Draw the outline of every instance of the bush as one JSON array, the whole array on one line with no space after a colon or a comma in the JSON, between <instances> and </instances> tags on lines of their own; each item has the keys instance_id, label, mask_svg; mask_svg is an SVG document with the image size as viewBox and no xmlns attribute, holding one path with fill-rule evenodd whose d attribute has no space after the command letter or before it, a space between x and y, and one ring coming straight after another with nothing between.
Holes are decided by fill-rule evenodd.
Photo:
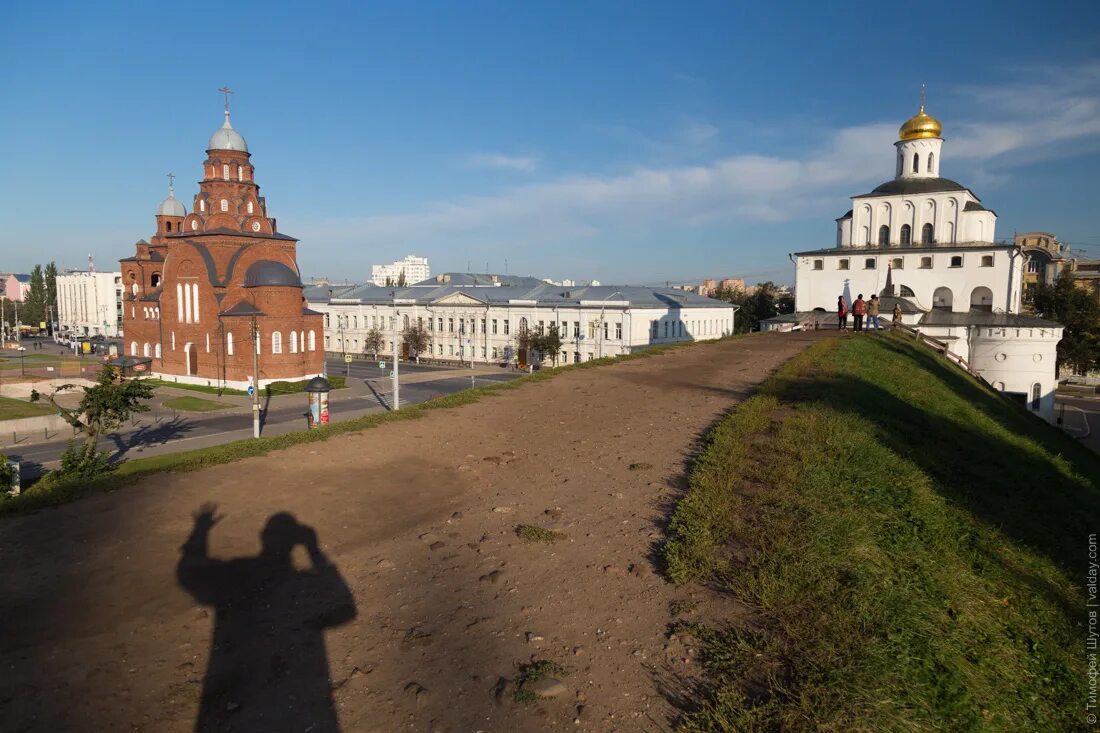
<instances>
[{"instance_id":1,"label":"bush","mask_svg":"<svg viewBox=\"0 0 1100 733\"><path fill-rule=\"evenodd\" d=\"M309 380L303 380L294 382L282 381L277 381L266 385L265 389L268 396L275 395L303 393ZM340 389L346 387L346 377L335 375L326 377L330 384L332 389Z\"/></svg>"},{"instance_id":2,"label":"bush","mask_svg":"<svg viewBox=\"0 0 1100 733\"><path fill-rule=\"evenodd\" d=\"M93 479L115 471L116 465L109 463L110 451L96 451L91 454L86 453L83 446L77 446L76 441L69 441L68 447L60 457L61 467L49 475L60 481Z\"/></svg>"}]
</instances>

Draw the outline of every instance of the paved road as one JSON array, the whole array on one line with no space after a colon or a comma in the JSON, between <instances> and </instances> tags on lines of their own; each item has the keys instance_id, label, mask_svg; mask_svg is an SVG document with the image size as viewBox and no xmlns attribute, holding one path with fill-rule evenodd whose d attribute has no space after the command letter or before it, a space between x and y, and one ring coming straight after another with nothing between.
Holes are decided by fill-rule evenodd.
<instances>
[{"instance_id":1,"label":"paved road","mask_svg":"<svg viewBox=\"0 0 1100 733\"><path fill-rule=\"evenodd\" d=\"M237 404L228 411L211 413L178 413L161 409L141 414L129 429L103 437L99 444L101 450L113 450L113 460L180 451L220 444L233 440L250 437L252 433L251 412L246 405ZM357 378L355 369L349 389L332 392L330 404L332 420L336 422L390 409L392 395L390 378L379 378L376 363L370 379ZM402 406L420 403L441 395L451 394L473 386L511 380L521 373L503 370L498 374L476 374L472 385L469 373L454 369L455 376L401 385ZM306 395L286 395L273 398L262 415L262 434L268 436L306 428ZM54 468L68 441L60 438L46 442L18 444L2 448L9 459L21 461L24 479L39 476L44 469ZM426 378L429 371L447 373L450 369L411 365L407 372Z\"/></svg>"},{"instance_id":2,"label":"paved road","mask_svg":"<svg viewBox=\"0 0 1100 733\"><path fill-rule=\"evenodd\" d=\"M1062 416L1066 427L1077 437L1087 430L1089 434L1080 441L1100 454L1100 398L1091 398L1070 396L1058 393L1055 404L1055 416Z\"/></svg>"}]
</instances>

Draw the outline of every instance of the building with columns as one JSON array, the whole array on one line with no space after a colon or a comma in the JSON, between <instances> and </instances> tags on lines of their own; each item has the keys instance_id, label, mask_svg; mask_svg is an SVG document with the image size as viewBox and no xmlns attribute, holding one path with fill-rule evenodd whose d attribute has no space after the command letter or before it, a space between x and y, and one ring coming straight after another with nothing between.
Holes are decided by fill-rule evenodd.
<instances>
[{"instance_id":1,"label":"building with columns","mask_svg":"<svg viewBox=\"0 0 1100 733\"><path fill-rule=\"evenodd\" d=\"M231 125L227 94L224 123L209 139L200 182L190 211L175 197L173 184L156 211L156 230L149 241L138 241L135 256L121 260L125 351L132 356L152 358L151 374L173 381L244 389L253 378L261 385L274 381L307 379L323 373L322 316L306 308L296 257L297 240L279 232L256 182L247 142Z\"/></svg>"},{"instance_id":2,"label":"building with columns","mask_svg":"<svg viewBox=\"0 0 1100 733\"><path fill-rule=\"evenodd\" d=\"M60 334L67 338L98 335L116 337L121 335L123 319L123 298L121 272L68 271L57 275L56 280L57 327Z\"/></svg>"},{"instance_id":3,"label":"building with columns","mask_svg":"<svg viewBox=\"0 0 1100 733\"><path fill-rule=\"evenodd\" d=\"M881 314L889 321L895 304L901 308L903 322L943 341L993 386L1050 420L1056 383L1056 347L1062 336L1062 325L1020 313L1028 255L1019 241L999 242L995 239L996 216L968 187L940 175L944 146L941 122L925 112L923 101L917 114L902 124L895 147L894 178L863 194L853 196L851 209L836 221L836 246L791 254L796 268L795 313L767 320L762 327L784 329L812 320L833 324L839 296L850 304L859 296L881 295Z\"/></svg>"},{"instance_id":4,"label":"building with columns","mask_svg":"<svg viewBox=\"0 0 1100 733\"><path fill-rule=\"evenodd\" d=\"M367 334L377 327L386 342L382 352L392 356L402 343L401 333L410 326L421 325L431 336L430 352L418 356L458 363L493 363L516 362L526 357L518 352L516 337L525 329L539 334L557 324L562 343L559 355L542 355L543 360L572 363L629 353L649 345L697 340L714 340L733 333L735 305L675 289L660 289L632 286L585 286L567 289L532 277L488 274L448 273L404 288L384 288L371 284L355 287L319 287L306 289L309 307L325 314L325 349L331 351L357 354L370 353L365 347ZM417 356L402 352L403 357Z\"/></svg>"}]
</instances>

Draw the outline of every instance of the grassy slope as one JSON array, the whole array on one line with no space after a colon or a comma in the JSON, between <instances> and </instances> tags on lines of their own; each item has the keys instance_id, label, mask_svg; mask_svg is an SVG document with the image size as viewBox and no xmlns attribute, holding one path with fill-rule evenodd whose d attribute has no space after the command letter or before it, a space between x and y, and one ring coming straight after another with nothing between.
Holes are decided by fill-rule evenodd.
<instances>
[{"instance_id":1,"label":"grassy slope","mask_svg":"<svg viewBox=\"0 0 1100 733\"><path fill-rule=\"evenodd\" d=\"M51 414L55 411L51 408L21 400L3 397L0 397L0 420L6 420L45 415Z\"/></svg>"},{"instance_id":2,"label":"grassy slope","mask_svg":"<svg viewBox=\"0 0 1100 733\"><path fill-rule=\"evenodd\" d=\"M666 556L673 579L714 581L756 609L755 621L745 628L695 629L713 688L702 708L684 720L686 730L1070 730L1084 727L1084 579L1088 531L1100 527L1100 462L1094 454L987 390L928 351L896 337L856 337L822 343L786 366L754 397L720 423L693 470L690 491L677 509Z\"/></svg>"}]
</instances>

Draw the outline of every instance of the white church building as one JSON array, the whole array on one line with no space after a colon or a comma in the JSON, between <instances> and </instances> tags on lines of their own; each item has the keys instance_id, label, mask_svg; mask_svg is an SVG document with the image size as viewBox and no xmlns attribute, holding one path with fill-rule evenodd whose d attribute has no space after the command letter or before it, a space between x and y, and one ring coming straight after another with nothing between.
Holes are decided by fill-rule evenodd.
<instances>
[{"instance_id":1,"label":"white church building","mask_svg":"<svg viewBox=\"0 0 1100 733\"><path fill-rule=\"evenodd\" d=\"M796 270L796 313L774 319L764 327L780 328L812 318L829 324L826 314L836 314L838 295L850 304L860 295L880 294L882 315L888 323L896 303L901 306L903 322L943 342L997 389L1018 400L1044 418L1051 420L1056 379L1056 347L1062 336L1062 325L1020 313L1027 256L1016 243L998 243L995 239L996 214L964 185L940 176L943 143L941 122L924 112L923 102L917 115L902 124L895 147L895 177L864 194L853 196L851 210L837 220L836 247L793 253Z\"/></svg>"}]
</instances>

